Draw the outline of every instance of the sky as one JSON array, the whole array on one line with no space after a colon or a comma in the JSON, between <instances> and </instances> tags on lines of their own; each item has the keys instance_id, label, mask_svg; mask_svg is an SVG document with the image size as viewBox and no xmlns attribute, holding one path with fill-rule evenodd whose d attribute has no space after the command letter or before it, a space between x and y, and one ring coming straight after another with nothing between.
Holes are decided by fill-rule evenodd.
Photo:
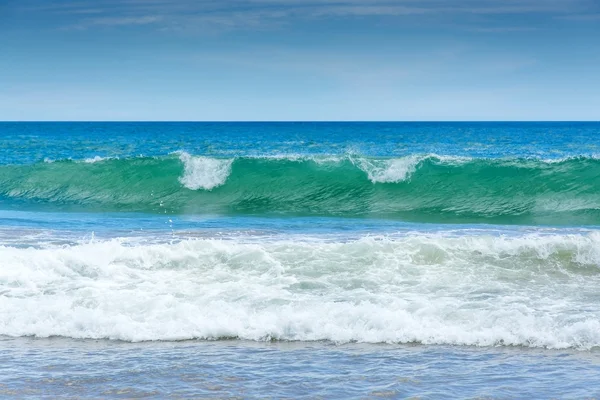
<instances>
[{"instance_id":1,"label":"sky","mask_svg":"<svg viewBox=\"0 0 600 400\"><path fill-rule=\"evenodd\" d=\"M143 0L0 0L0 120L153 120L232 121L375 120L418 121L445 120L600 120L600 0Z\"/></svg>"}]
</instances>

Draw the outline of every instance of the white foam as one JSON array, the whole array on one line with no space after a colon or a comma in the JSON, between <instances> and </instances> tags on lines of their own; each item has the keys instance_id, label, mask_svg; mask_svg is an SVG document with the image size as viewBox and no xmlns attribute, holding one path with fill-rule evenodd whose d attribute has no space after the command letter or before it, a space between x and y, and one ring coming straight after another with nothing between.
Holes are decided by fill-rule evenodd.
<instances>
[{"instance_id":1,"label":"white foam","mask_svg":"<svg viewBox=\"0 0 600 400\"><path fill-rule=\"evenodd\" d=\"M600 310L596 305L600 274L600 233L558 235L476 236L411 235L392 240L367 238L352 242L278 241L189 240L174 244L136 244L119 240L40 249L0 247L0 335L65 336L75 338L107 338L131 341L237 337L252 340L312 340L477 345L513 345L539 347L587 349L600 346Z\"/></svg>"},{"instance_id":2,"label":"white foam","mask_svg":"<svg viewBox=\"0 0 600 400\"><path fill-rule=\"evenodd\" d=\"M462 165L473 161L475 158L464 156L452 156L433 154L431 154L426 157L431 159L436 160L440 163L448 165Z\"/></svg>"},{"instance_id":3,"label":"white foam","mask_svg":"<svg viewBox=\"0 0 600 400\"><path fill-rule=\"evenodd\" d=\"M178 180L187 188L193 190L201 189L210 190L224 184L231 171L231 167L234 159L218 159L201 156L192 156L185 152L180 152L179 156L184 165L184 175Z\"/></svg>"},{"instance_id":4,"label":"white foam","mask_svg":"<svg viewBox=\"0 0 600 400\"><path fill-rule=\"evenodd\" d=\"M408 180L417 169L420 163L426 160L430 160L433 162L448 165L461 165L474 160L468 157L452 156L446 156L434 154L427 154L425 155L411 155L403 157L390 159L372 159L359 157L349 156L350 161L366 173L370 181L374 183L396 183Z\"/></svg>"},{"instance_id":5,"label":"white foam","mask_svg":"<svg viewBox=\"0 0 600 400\"><path fill-rule=\"evenodd\" d=\"M561 163L574 160L600 160L600 154L592 153L593 154L588 154L572 155L554 158L543 158L539 157L535 159L548 164L552 164Z\"/></svg>"},{"instance_id":6,"label":"white foam","mask_svg":"<svg viewBox=\"0 0 600 400\"><path fill-rule=\"evenodd\" d=\"M285 153L281 154L277 154L257 155L247 156L251 159L266 160L281 160L295 162L303 162L310 161L314 162L318 164L336 164L341 162L347 159L347 157L343 156L324 154L312 154L290 153Z\"/></svg>"},{"instance_id":7,"label":"white foam","mask_svg":"<svg viewBox=\"0 0 600 400\"><path fill-rule=\"evenodd\" d=\"M416 170L417 166L424 158L423 156L410 155L405 157L392 159L381 159L351 158L351 161L367 174L370 181L374 183L395 183L407 180L410 176Z\"/></svg>"},{"instance_id":8,"label":"white foam","mask_svg":"<svg viewBox=\"0 0 600 400\"><path fill-rule=\"evenodd\" d=\"M111 159L112 158L107 157L95 156L91 158L87 158L83 160L85 164L86 163L95 163L100 162Z\"/></svg>"}]
</instances>

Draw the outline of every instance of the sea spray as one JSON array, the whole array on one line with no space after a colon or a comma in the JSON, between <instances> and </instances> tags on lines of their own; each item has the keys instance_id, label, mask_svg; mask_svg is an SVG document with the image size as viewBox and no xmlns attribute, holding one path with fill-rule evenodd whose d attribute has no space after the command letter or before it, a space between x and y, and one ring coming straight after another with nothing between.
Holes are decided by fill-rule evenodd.
<instances>
[{"instance_id":1,"label":"sea spray","mask_svg":"<svg viewBox=\"0 0 600 400\"><path fill-rule=\"evenodd\" d=\"M194 190L202 189L209 190L224 184L231 171L231 166L234 159L216 159L202 156L194 157L185 152L181 152L179 157L184 165L184 173L179 179L182 185L189 189Z\"/></svg>"}]
</instances>

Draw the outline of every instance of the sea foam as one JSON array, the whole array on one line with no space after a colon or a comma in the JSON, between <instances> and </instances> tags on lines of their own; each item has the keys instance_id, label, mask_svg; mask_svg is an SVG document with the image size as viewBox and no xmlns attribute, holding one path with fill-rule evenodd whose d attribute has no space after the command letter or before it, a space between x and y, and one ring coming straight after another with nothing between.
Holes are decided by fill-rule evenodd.
<instances>
[{"instance_id":1,"label":"sea foam","mask_svg":"<svg viewBox=\"0 0 600 400\"><path fill-rule=\"evenodd\" d=\"M594 306L600 279L600 237L597 233L560 235L484 236L449 237L437 234L416 234L394 239L368 237L350 242L267 240L244 242L229 240L187 240L171 244L142 244L118 240L42 248L0 247L0 281L4 289L0 297L0 335L116 339L130 341L238 338L252 340L289 340L346 342L452 344L483 346L509 345L535 347L588 349L600 346L600 312Z\"/></svg>"},{"instance_id":2,"label":"sea foam","mask_svg":"<svg viewBox=\"0 0 600 400\"><path fill-rule=\"evenodd\" d=\"M83 162L91 164L108 160L113 159L109 157L105 157L97 156L97 155L91 158L85 158Z\"/></svg>"},{"instance_id":3,"label":"sea foam","mask_svg":"<svg viewBox=\"0 0 600 400\"><path fill-rule=\"evenodd\" d=\"M452 165L456 166L465 164L473 160L471 157L450 156L446 156L434 154L429 154L421 155L416 154L398 158L384 159L358 157L350 156L349 159L352 163L365 172L372 183L396 183L408 180L417 169L422 162L427 161L448 166Z\"/></svg>"},{"instance_id":4,"label":"sea foam","mask_svg":"<svg viewBox=\"0 0 600 400\"><path fill-rule=\"evenodd\" d=\"M350 159L353 163L366 173L370 181L374 183L395 183L407 180L416 169L417 165L425 158L415 155L400 158L390 159L370 159L364 158Z\"/></svg>"},{"instance_id":5,"label":"sea foam","mask_svg":"<svg viewBox=\"0 0 600 400\"><path fill-rule=\"evenodd\" d=\"M203 189L210 190L216 187L223 185L231 172L231 167L234 159L218 159L201 156L192 156L185 152L180 152L179 157L184 165L184 171L183 176L178 180L187 188L193 190Z\"/></svg>"}]
</instances>

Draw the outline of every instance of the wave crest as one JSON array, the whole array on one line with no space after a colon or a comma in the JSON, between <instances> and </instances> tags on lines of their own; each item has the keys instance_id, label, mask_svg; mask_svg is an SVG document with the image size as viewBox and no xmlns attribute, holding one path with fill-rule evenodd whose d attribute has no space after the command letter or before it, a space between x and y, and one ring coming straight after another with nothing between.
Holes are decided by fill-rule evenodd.
<instances>
[{"instance_id":1,"label":"wave crest","mask_svg":"<svg viewBox=\"0 0 600 400\"><path fill-rule=\"evenodd\" d=\"M425 158L417 156L406 156L408 157L385 160L380 160L363 158L359 158L353 161L358 167L366 173L370 181L374 183L396 183L407 180L411 174L415 172L417 165Z\"/></svg>"},{"instance_id":2,"label":"wave crest","mask_svg":"<svg viewBox=\"0 0 600 400\"><path fill-rule=\"evenodd\" d=\"M186 188L193 190L203 189L210 190L216 187L223 185L231 172L231 167L233 163L234 159L218 159L201 156L192 156L185 152L181 152L179 156L184 165L184 171L183 176L178 179Z\"/></svg>"}]
</instances>

